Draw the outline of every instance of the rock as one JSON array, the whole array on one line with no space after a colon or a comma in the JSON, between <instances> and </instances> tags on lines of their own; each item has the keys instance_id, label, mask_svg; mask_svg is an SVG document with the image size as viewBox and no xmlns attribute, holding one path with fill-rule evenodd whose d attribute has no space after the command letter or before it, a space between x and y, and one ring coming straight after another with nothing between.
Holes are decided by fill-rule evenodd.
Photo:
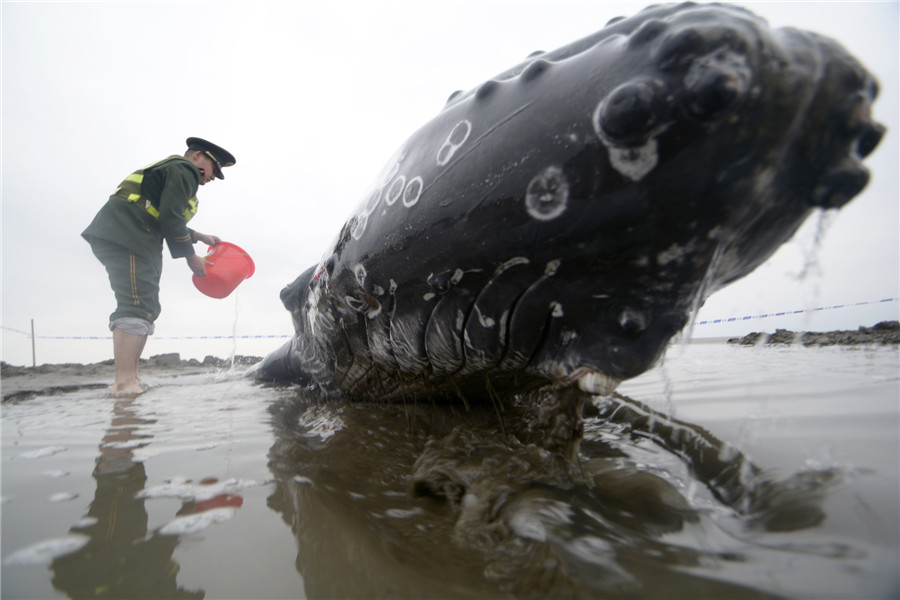
<instances>
[{"instance_id":1,"label":"rock","mask_svg":"<svg viewBox=\"0 0 900 600\"><path fill-rule=\"evenodd\" d=\"M169 353L151 356L149 360L150 365L155 367L170 368L178 367L182 366L182 362L179 353Z\"/></svg>"},{"instance_id":2,"label":"rock","mask_svg":"<svg viewBox=\"0 0 900 600\"><path fill-rule=\"evenodd\" d=\"M793 344L797 336L795 332L783 329L776 329L775 333L769 336L766 342L768 344L785 344L789 345Z\"/></svg>"},{"instance_id":3,"label":"rock","mask_svg":"<svg viewBox=\"0 0 900 600\"><path fill-rule=\"evenodd\" d=\"M223 366L225 361L217 357L210 355L206 355L202 362L202 366L207 367L214 367L218 368Z\"/></svg>"},{"instance_id":4,"label":"rock","mask_svg":"<svg viewBox=\"0 0 900 600\"><path fill-rule=\"evenodd\" d=\"M739 338L732 338L728 340L728 344L736 344L751 346L764 343L768 345L777 344L785 344L790 345L799 341L803 346L864 345L893 345L900 344L900 321L883 321L871 327L860 326L856 331L848 330L824 332L807 332L799 333L778 328L774 334L755 332Z\"/></svg>"},{"instance_id":5,"label":"rock","mask_svg":"<svg viewBox=\"0 0 900 600\"><path fill-rule=\"evenodd\" d=\"M738 344L746 346L754 346L763 342L766 334L759 332L754 332L740 338L730 338L728 341L729 344Z\"/></svg>"}]
</instances>

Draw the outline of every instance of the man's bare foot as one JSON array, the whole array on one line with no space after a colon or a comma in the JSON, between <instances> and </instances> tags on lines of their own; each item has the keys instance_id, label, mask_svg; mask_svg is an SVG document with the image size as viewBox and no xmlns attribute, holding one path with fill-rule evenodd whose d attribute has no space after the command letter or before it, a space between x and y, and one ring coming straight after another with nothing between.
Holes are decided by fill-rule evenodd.
<instances>
[{"instance_id":1,"label":"man's bare foot","mask_svg":"<svg viewBox=\"0 0 900 600\"><path fill-rule=\"evenodd\" d=\"M128 384L113 384L109 391L110 396L116 397L131 396L141 395L145 390L138 385L136 381Z\"/></svg>"}]
</instances>

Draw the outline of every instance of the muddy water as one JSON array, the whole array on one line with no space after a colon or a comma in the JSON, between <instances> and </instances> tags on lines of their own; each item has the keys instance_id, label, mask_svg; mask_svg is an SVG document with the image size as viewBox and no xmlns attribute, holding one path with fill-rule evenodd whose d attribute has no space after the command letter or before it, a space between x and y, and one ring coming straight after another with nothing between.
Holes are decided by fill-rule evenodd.
<instances>
[{"instance_id":1,"label":"muddy water","mask_svg":"<svg viewBox=\"0 0 900 600\"><path fill-rule=\"evenodd\" d=\"M622 385L617 394L588 406L580 460L575 466L531 443L535 422L529 405L497 407L473 400L469 409L417 403L386 405L314 404L297 388L265 388L235 374L197 373L157 376L150 391L135 400L111 400L95 388L43 395L2 406L2 594L3 598L103 597L312 598L335 597L888 597L898 595L900 368L896 349L741 348L718 345L673 346L661 368Z\"/></svg>"},{"instance_id":2,"label":"muddy water","mask_svg":"<svg viewBox=\"0 0 900 600\"><path fill-rule=\"evenodd\" d=\"M100 597L186 597L281 598L303 595L303 580L294 567L296 545L281 518L266 504L275 486L265 458L273 442L267 407L278 398L278 392L263 390L241 376L208 373L145 377L152 389L133 400L112 400L100 389L37 397L3 406L2 537L2 597L7 598ZM68 545L78 550L56 557Z\"/></svg>"}]
</instances>

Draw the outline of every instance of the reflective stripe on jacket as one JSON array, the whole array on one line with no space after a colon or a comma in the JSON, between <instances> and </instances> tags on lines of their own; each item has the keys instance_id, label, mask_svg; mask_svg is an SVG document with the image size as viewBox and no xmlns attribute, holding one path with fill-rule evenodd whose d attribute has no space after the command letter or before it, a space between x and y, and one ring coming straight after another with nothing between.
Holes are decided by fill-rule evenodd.
<instances>
[{"instance_id":1,"label":"reflective stripe on jacket","mask_svg":"<svg viewBox=\"0 0 900 600\"><path fill-rule=\"evenodd\" d=\"M126 177L113 195L120 197L128 201L141 204L146 211L157 220L159 219L159 209L150 200L141 194L141 185L143 181L145 171L151 168L173 160L183 160L183 157L174 155L165 159L158 161L138 170ZM196 213L198 204L196 197L193 197L188 200L188 206L184 211L183 215L186 221L190 221Z\"/></svg>"}]
</instances>

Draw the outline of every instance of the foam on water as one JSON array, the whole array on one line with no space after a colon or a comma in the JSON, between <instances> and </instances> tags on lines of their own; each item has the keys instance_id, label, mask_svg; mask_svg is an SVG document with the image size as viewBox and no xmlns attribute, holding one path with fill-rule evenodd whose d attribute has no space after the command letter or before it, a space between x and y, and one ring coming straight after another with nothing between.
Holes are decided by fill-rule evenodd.
<instances>
[{"instance_id":1,"label":"foam on water","mask_svg":"<svg viewBox=\"0 0 900 600\"><path fill-rule=\"evenodd\" d=\"M3 566L20 566L47 565L55 559L75 552L84 547L91 539L87 536L75 534L71 534L66 536L45 540L23 548L6 557L3 561Z\"/></svg>"},{"instance_id":2,"label":"foam on water","mask_svg":"<svg viewBox=\"0 0 900 600\"><path fill-rule=\"evenodd\" d=\"M68 492L60 492L52 495L47 499L51 502L64 502L73 500L79 497L78 493Z\"/></svg>"},{"instance_id":3,"label":"foam on water","mask_svg":"<svg viewBox=\"0 0 900 600\"><path fill-rule=\"evenodd\" d=\"M48 477L53 478L60 478L68 476L70 473L69 471L58 469L52 470L44 471L42 474Z\"/></svg>"},{"instance_id":4,"label":"foam on water","mask_svg":"<svg viewBox=\"0 0 900 600\"><path fill-rule=\"evenodd\" d=\"M94 517L84 517L72 525L72 529L77 529L86 528L97 524L98 519Z\"/></svg>"},{"instance_id":5,"label":"foam on water","mask_svg":"<svg viewBox=\"0 0 900 600\"><path fill-rule=\"evenodd\" d=\"M386 517L397 519L405 519L413 517L422 514L423 510L422 508L417 507L415 508L406 510L402 509L389 509L384 513Z\"/></svg>"},{"instance_id":6,"label":"foam on water","mask_svg":"<svg viewBox=\"0 0 900 600\"><path fill-rule=\"evenodd\" d=\"M323 441L327 441L339 431L344 428L344 424L341 418L340 409L336 410L332 407L328 406L312 406L299 416L298 421L298 425L306 430L306 435L313 437L317 437Z\"/></svg>"},{"instance_id":7,"label":"foam on water","mask_svg":"<svg viewBox=\"0 0 900 600\"><path fill-rule=\"evenodd\" d=\"M48 457L61 452L65 452L68 448L61 446L50 446L39 449L22 453L18 455L19 458L30 459L35 459Z\"/></svg>"},{"instance_id":8,"label":"foam on water","mask_svg":"<svg viewBox=\"0 0 900 600\"><path fill-rule=\"evenodd\" d=\"M176 518L160 528L159 533L163 535L186 535L196 533L205 529L214 524L223 522L232 519L236 512L236 508L226 507L212 509L198 513Z\"/></svg>"},{"instance_id":9,"label":"foam on water","mask_svg":"<svg viewBox=\"0 0 900 600\"><path fill-rule=\"evenodd\" d=\"M225 481L206 484L195 484L184 478L175 478L168 483L147 488L138 493L136 497L148 499L157 498L176 498L187 501L197 502L207 500L226 494L236 494L245 489L268 484L272 480L252 480L230 479Z\"/></svg>"},{"instance_id":10,"label":"foam on water","mask_svg":"<svg viewBox=\"0 0 900 600\"><path fill-rule=\"evenodd\" d=\"M509 522L511 527L516 534L523 538L539 541L545 541L547 534L541 519L537 515L531 514L525 511L521 511L514 514Z\"/></svg>"}]
</instances>

